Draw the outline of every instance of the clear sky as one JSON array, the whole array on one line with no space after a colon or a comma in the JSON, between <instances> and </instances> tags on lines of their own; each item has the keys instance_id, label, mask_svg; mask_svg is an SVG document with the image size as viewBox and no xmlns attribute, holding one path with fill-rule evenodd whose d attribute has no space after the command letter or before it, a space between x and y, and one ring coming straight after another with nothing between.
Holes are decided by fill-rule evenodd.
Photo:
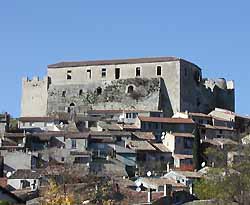
<instances>
[{"instance_id":1,"label":"clear sky","mask_svg":"<svg viewBox=\"0 0 250 205\"><path fill-rule=\"evenodd\" d=\"M214 78L221 77L235 80L236 88L236 111L242 114L250 114L250 94L249 90L250 72L249 68L250 50L250 0L237 1L233 0L211 0L207 1L195 0L127 0L123 1L113 0L43 0L39 1L31 0L0 0L0 67L1 71L0 90L0 111L7 111L18 118L20 111L21 89L21 77L26 76L31 77L35 75L44 76L46 72L46 65L66 60L110 59L117 58L166 56L178 56L193 62L203 68L203 76Z\"/></svg>"}]
</instances>

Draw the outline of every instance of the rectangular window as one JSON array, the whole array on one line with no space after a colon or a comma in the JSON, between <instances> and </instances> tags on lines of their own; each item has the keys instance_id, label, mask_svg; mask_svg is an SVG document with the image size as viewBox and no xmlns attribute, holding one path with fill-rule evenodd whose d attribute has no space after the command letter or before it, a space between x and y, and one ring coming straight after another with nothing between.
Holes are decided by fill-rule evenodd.
<instances>
[{"instance_id":1,"label":"rectangular window","mask_svg":"<svg viewBox=\"0 0 250 205\"><path fill-rule=\"evenodd\" d=\"M187 149L191 149L193 146L193 140L189 138L184 138L184 148Z\"/></svg>"},{"instance_id":2,"label":"rectangular window","mask_svg":"<svg viewBox=\"0 0 250 205\"><path fill-rule=\"evenodd\" d=\"M184 68L184 72L186 78L187 76L187 68Z\"/></svg>"},{"instance_id":3,"label":"rectangular window","mask_svg":"<svg viewBox=\"0 0 250 205\"><path fill-rule=\"evenodd\" d=\"M71 141L72 149L76 149L76 139L71 139Z\"/></svg>"},{"instance_id":4,"label":"rectangular window","mask_svg":"<svg viewBox=\"0 0 250 205\"><path fill-rule=\"evenodd\" d=\"M161 76L161 66L157 66L157 76Z\"/></svg>"},{"instance_id":5,"label":"rectangular window","mask_svg":"<svg viewBox=\"0 0 250 205\"><path fill-rule=\"evenodd\" d=\"M72 72L73 71L69 70L67 72L67 80L71 80L72 78Z\"/></svg>"},{"instance_id":6,"label":"rectangular window","mask_svg":"<svg viewBox=\"0 0 250 205\"><path fill-rule=\"evenodd\" d=\"M115 79L119 79L120 77L120 68L115 68Z\"/></svg>"},{"instance_id":7,"label":"rectangular window","mask_svg":"<svg viewBox=\"0 0 250 205\"><path fill-rule=\"evenodd\" d=\"M136 76L140 76L140 67L136 67Z\"/></svg>"},{"instance_id":8,"label":"rectangular window","mask_svg":"<svg viewBox=\"0 0 250 205\"><path fill-rule=\"evenodd\" d=\"M90 79L91 79L91 70L89 68L87 71L87 78Z\"/></svg>"},{"instance_id":9,"label":"rectangular window","mask_svg":"<svg viewBox=\"0 0 250 205\"><path fill-rule=\"evenodd\" d=\"M102 78L106 77L106 68L102 68L102 74L101 72Z\"/></svg>"},{"instance_id":10,"label":"rectangular window","mask_svg":"<svg viewBox=\"0 0 250 205\"><path fill-rule=\"evenodd\" d=\"M133 118L136 118L138 115L138 113L133 113Z\"/></svg>"},{"instance_id":11,"label":"rectangular window","mask_svg":"<svg viewBox=\"0 0 250 205\"><path fill-rule=\"evenodd\" d=\"M156 123L156 128L157 130L160 129L160 123Z\"/></svg>"}]
</instances>

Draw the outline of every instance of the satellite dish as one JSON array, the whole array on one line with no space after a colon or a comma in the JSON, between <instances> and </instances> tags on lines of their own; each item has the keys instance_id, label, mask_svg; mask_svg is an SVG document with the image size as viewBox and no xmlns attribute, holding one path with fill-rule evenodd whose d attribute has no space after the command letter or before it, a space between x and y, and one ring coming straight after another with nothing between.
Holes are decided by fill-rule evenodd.
<instances>
[{"instance_id":1,"label":"satellite dish","mask_svg":"<svg viewBox=\"0 0 250 205\"><path fill-rule=\"evenodd\" d=\"M7 178L9 178L12 174L13 173L9 172L6 174Z\"/></svg>"},{"instance_id":2,"label":"satellite dish","mask_svg":"<svg viewBox=\"0 0 250 205\"><path fill-rule=\"evenodd\" d=\"M203 161L201 165L202 167L203 169L206 165L205 161L204 163Z\"/></svg>"},{"instance_id":3,"label":"satellite dish","mask_svg":"<svg viewBox=\"0 0 250 205\"><path fill-rule=\"evenodd\" d=\"M139 187L143 184L139 181L137 181L135 182L137 187Z\"/></svg>"},{"instance_id":4,"label":"satellite dish","mask_svg":"<svg viewBox=\"0 0 250 205\"><path fill-rule=\"evenodd\" d=\"M148 171L147 174L148 178L149 177L152 175L151 171Z\"/></svg>"},{"instance_id":5,"label":"satellite dish","mask_svg":"<svg viewBox=\"0 0 250 205\"><path fill-rule=\"evenodd\" d=\"M136 190L137 192L141 192L141 188L139 187L137 187Z\"/></svg>"},{"instance_id":6,"label":"satellite dish","mask_svg":"<svg viewBox=\"0 0 250 205\"><path fill-rule=\"evenodd\" d=\"M164 132L162 132L162 134L161 139L164 140L165 138L166 133Z\"/></svg>"}]
</instances>

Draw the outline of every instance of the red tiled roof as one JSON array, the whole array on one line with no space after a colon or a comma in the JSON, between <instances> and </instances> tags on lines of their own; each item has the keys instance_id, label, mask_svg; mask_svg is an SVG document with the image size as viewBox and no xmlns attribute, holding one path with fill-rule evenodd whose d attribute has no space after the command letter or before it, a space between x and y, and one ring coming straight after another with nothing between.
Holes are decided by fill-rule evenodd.
<instances>
[{"instance_id":1,"label":"red tiled roof","mask_svg":"<svg viewBox=\"0 0 250 205\"><path fill-rule=\"evenodd\" d=\"M188 155L178 154L174 154L173 158L174 156L174 158L183 159L192 159L193 157L193 155Z\"/></svg>"},{"instance_id":2,"label":"red tiled roof","mask_svg":"<svg viewBox=\"0 0 250 205\"><path fill-rule=\"evenodd\" d=\"M211 116L203 113L196 113L190 112L189 115L192 116L198 117L211 118Z\"/></svg>"},{"instance_id":3,"label":"red tiled roof","mask_svg":"<svg viewBox=\"0 0 250 205\"><path fill-rule=\"evenodd\" d=\"M156 150L149 142L145 141L132 141L132 140L128 142L127 146L131 149L137 151L154 151Z\"/></svg>"},{"instance_id":4,"label":"red tiled roof","mask_svg":"<svg viewBox=\"0 0 250 205\"><path fill-rule=\"evenodd\" d=\"M152 143L152 144L155 148L161 152L166 153L171 153L171 151L162 143Z\"/></svg>"},{"instance_id":5,"label":"red tiled roof","mask_svg":"<svg viewBox=\"0 0 250 205\"><path fill-rule=\"evenodd\" d=\"M54 64L48 65L48 68L51 69L55 68L72 67L86 66L105 65L109 65L124 64L128 64L147 63L162 62L179 61L180 59L181 58L171 57L152 57L150 58L138 58L124 59L106 60L94 60L90 61L66 62L61 62Z\"/></svg>"},{"instance_id":6,"label":"red tiled roof","mask_svg":"<svg viewBox=\"0 0 250 205\"><path fill-rule=\"evenodd\" d=\"M132 134L136 137L140 139L149 140L155 140L155 137L152 132L133 132Z\"/></svg>"},{"instance_id":7,"label":"red tiled roof","mask_svg":"<svg viewBox=\"0 0 250 205\"><path fill-rule=\"evenodd\" d=\"M172 135L176 137L185 137L194 138L194 135L190 133L169 133Z\"/></svg>"},{"instance_id":8,"label":"red tiled roof","mask_svg":"<svg viewBox=\"0 0 250 205\"><path fill-rule=\"evenodd\" d=\"M230 128L225 126L216 126L208 125L208 124L204 126L206 129L211 129L220 130L235 131L235 129L234 128Z\"/></svg>"},{"instance_id":9,"label":"red tiled roof","mask_svg":"<svg viewBox=\"0 0 250 205\"><path fill-rule=\"evenodd\" d=\"M19 121L24 122L48 122L53 121L56 119L53 117L21 117L20 116Z\"/></svg>"},{"instance_id":10,"label":"red tiled roof","mask_svg":"<svg viewBox=\"0 0 250 205\"><path fill-rule=\"evenodd\" d=\"M176 123L187 124L194 124L194 123L192 119L178 118L170 118L154 117L149 117L139 116L139 119L144 122L154 122L167 123L171 123L178 124Z\"/></svg>"}]
</instances>

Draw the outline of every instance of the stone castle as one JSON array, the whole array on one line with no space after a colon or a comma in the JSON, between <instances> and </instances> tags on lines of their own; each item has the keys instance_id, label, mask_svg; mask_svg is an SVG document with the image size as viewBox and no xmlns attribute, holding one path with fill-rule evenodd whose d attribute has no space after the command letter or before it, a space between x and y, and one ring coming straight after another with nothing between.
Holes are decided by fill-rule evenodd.
<instances>
[{"instance_id":1,"label":"stone castle","mask_svg":"<svg viewBox=\"0 0 250 205\"><path fill-rule=\"evenodd\" d=\"M88 110L110 109L115 110L134 110L163 111L165 116L171 116L177 112L182 112L186 111L207 113L211 111L216 107L222 108L234 111L235 105L234 82L226 80L222 78L214 80L203 78L201 69L196 65L183 59L172 57L157 57L153 58L144 58L132 59L68 62L62 62L54 64L48 66L47 76L43 79L35 77L31 80L25 77L22 81L22 90L21 117L38 117L52 115L57 113L68 112L73 108L76 113L84 113Z\"/></svg>"}]
</instances>

